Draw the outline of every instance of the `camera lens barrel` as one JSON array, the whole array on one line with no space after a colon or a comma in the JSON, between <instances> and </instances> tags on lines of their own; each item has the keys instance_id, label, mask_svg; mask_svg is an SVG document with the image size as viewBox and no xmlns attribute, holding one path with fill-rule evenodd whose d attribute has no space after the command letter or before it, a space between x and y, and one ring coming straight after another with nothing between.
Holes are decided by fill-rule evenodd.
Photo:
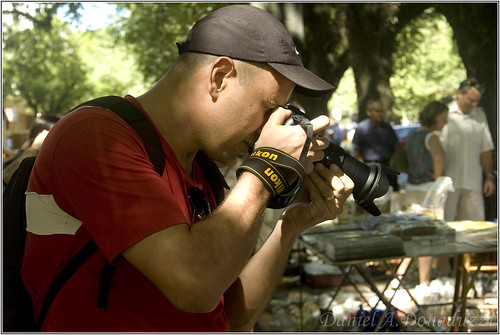
<instances>
[{"instance_id":1,"label":"camera lens barrel","mask_svg":"<svg viewBox=\"0 0 500 335\"><path fill-rule=\"evenodd\" d=\"M353 196L357 204L371 214L377 216L381 214L380 210L374 205L373 200L386 194L389 186L387 174L399 174L397 172L378 164L367 165L363 163L346 153L344 149L330 142L328 147L324 151L325 156L323 160L319 162L328 167L331 164L336 164L345 174L349 176L354 183Z\"/></svg>"}]
</instances>

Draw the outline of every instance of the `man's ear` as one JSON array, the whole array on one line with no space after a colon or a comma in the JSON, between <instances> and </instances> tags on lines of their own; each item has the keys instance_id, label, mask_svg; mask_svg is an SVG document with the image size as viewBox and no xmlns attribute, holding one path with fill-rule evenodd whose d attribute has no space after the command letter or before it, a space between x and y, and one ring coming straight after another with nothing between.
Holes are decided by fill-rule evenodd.
<instances>
[{"instance_id":1,"label":"man's ear","mask_svg":"<svg viewBox=\"0 0 500 335\"><path fill-rule=\"evenodd\" d=\"M235 65L233 59L226 57L220 57L215 60L210 69L210 94L214 102L218 97L221 91L227 86L229 78L236 75Z\"/></svg>"}]
</instances>

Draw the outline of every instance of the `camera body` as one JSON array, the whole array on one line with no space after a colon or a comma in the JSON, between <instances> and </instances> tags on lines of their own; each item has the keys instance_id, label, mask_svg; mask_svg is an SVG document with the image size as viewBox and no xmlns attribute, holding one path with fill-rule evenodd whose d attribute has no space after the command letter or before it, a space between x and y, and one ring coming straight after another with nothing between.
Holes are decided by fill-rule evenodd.
<instances>
[{"instance_id":1,"label":"camera body","mask_svg":"<svg viewBox=\"0 0 500 335\"><path fill-rule=\"evenodd\" d=\"M332 164L336 164L354 183L353 196L356 203L372 215L377 216L382 213L372 201L386 194L389 187L389 183L387 175L397 175L400 173L378 163L369 165L364 164L348 154L343 148L330 142L329 146L324 151L325 157L319 163L323 164L327 167ZM287 104L285 108L290 109L292 113L291 117L285 121L284 125L303 124L309 122L308 116L297 107L291 104Z\"/></svg>"}]
</instances>

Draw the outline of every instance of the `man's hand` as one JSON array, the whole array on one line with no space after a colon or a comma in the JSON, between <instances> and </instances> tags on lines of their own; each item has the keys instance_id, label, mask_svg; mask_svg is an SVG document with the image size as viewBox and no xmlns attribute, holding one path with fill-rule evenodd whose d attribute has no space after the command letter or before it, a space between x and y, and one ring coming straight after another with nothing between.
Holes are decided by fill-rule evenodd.
<instances>
[{"instance_id":1,"label":"man's hand","mask_svg":"<svg viewBox=\"0 0 500 335\"><path fill-rule=\"evenodd\" d=\"M316 164L313 171L307 175L305 185L309 198L307 202L303 197L302 202L297 199L295 204L291 205L284 214L284 222L296 229L296 234L323 221L336 218L343 210L343 204L352 192L354 187L353 181L339 168L333 163L328 169L322 164Z\"/></svg>"},{"instance_id":2,"label":"man's hand","mask_svg":"<svg viewBox=\"0 0 500 335\"><path fill-rule=\"evenodd\" d=\"M496 187L495 180L491 178L486 178L484 182L483 191L485 197L487 197L492 196L495 192Z\"/></svg>"},{"instance_id":3,"label":"man's hand","mask_svg":"<svg viewBox=\"0 0 500 335\"><path fill-rule=\"evenodd\" d=\"M307 138L305 130L299 125L290 126L288 125L283 125L286 120L291 114L290 110L283 108L277 108L271 115L262 130L258 139L255 144L255 148L264 147L273 147L289 154L298 160ZM323 150L327 148L329 143L326 138L314 136L311 140L311 142L306 160L305 167L306 173L310 173L313 169L313 163L321 160L324 156ZM313 132L316 133L325 129L329 124L328 116L322 115L310 121L313 126Z\"/></svg>"}]
</instances>

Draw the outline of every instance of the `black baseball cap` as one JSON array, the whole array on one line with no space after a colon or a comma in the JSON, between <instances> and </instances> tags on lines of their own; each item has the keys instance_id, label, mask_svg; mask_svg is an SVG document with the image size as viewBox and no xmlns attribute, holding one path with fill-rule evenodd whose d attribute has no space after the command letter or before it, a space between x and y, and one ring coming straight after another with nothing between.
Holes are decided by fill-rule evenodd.
<instances>
[{"instance_id":1,"label":"black baseball cap","mask_svg":"<svg viewBox=\"0 0 500 335\"><path fill-rule=\"evenodd\" d=\"M305 68L302 63L295 45L290 34L283 24L269 12L250 5L231 5L219 9L209 14L195 23L188 35L186 41L182 43L177 43L179 54L186 52L192 52L210 54L218 56L226 56L240 60L266 63L285 77L296 84L295 92L308 96L318 97L332 92L334 87Z\"/></svg>"}]
</instances>

